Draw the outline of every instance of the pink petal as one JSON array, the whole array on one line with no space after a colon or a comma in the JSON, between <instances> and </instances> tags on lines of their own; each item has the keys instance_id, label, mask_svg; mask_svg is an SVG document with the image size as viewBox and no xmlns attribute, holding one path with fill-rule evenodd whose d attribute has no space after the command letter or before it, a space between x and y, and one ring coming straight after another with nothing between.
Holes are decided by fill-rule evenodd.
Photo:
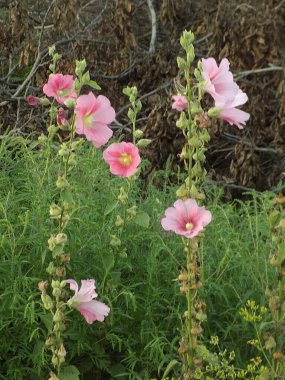
<instances>
[{"instance_id":1,"label":"pink petal","mask_svg":"<svg viewBox=\"0 0 285 380\"><path fill-rule=\"evenodd\" d=\"M70 289L74 291L76 294L78 291L78 285L76 281L72 279L68 279L67 281L66 279L66 284L67 282L70 286Z\"/></svg>"},{"instance_id":2,"label":"pink petal","mask_svg":"<svg viewBox=\"0 0 285 380\"><path fill-rule=\"evenodd\" d=\"M102 322L107 315L109 314L110 310L110 308L105 304L99 301L91 301L84 303L80 304L78 308L80 312L84 317L86 320L88 324L92 324L93 322L97 320Z\"/></svg>"}]
</instances>

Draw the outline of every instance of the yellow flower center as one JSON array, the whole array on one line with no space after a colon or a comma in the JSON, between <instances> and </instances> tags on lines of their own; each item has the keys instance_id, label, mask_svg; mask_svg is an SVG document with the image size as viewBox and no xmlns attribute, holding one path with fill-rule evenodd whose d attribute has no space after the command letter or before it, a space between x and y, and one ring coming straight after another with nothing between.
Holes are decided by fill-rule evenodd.
<instances>
[{"instance_id":1,"label":"yellow flower center","mask_svg":"<svg viewBox=\"0 0 285 380\"><path fill-rule=\"evenodd\" d=\"M131 155L128 154L128 153L124 153L120 156L119 161L120 163L125 166L130 166L132 162L132 159Z\"/></svg>"},{"instance_id":2,"label":"yellow flower center","mask_svg":"<svg viewBox=\"0 0 285 380\"><path fill-rule=\"evenodd\" d=\"M191 231L193 229L194 225L190 222L188 222L185 226L185 227L187 231Z\"/></svg>"},{"instance_id":3,"label":"yellow flower center","mask_svg":"<svg viewBox=\"0 0 285 380\"><path fill-rule=\"evenodd\" d=\"M90 128L92 127L93 119L93 115L89 113L87 114L83 117L83 123L85 127Z\"/></svg>"}]
</instances>

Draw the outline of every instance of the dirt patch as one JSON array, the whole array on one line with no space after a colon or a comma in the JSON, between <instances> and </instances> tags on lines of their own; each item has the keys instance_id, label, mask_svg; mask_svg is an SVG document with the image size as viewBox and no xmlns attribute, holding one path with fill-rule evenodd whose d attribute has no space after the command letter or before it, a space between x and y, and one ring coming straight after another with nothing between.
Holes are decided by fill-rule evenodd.
<instances>
[{"instance_id":1,"label":"dirt patch","mask_svg":"<svg viewBox=\"0 0 285 380\"><path fill-rule=\"evenodd\" d=\"M249 101L244 109L252 115L244 131L218 122L212 123L209 129L212 137L207 154L207 166L212 179L241 189L231 191L232 196L245 187L264 190L276 185L283 177L285 169L284 143L285 135L285 82L284 67L285 45L285 1L252 0L242 4L236 0L214 2L210 0L195 2L184 0L153 1L157 20L157 37L154 54L150 54L151 26L150 12L146 1L117 0L113 1L91 1L59 0L50 2L26 0L19 2L2 1L0 31L1 70L0 89L1 102L9 101L0 108L1 125L13 127L16 133L41 132L45 128L46 115L37 109L31 109L26 106L24 98L27 94L40 95L39 89L46 82L48 62L46 47L56 42L57 50L64 55L60 70L68 74L73 71L75 59L85 57L93 77L101 84L103 92L110 98L117 112L118 124L113 127L120 133L125 133L128 139L128 122L126 115L127 100L122 94L122 88L127 85L136 85L142 98L143 110L139 118L138 125L153 142L146 154L152 165L152 169L162 168L171 154L174 169L179 163L179 155L183 141L175 125L177 114L171 110L171 95L175 93L174 80L178 74L176 58L180 50L179 37L183 29L192 29L196 36L196 50L197 58L212 56L219 60L225 57L229 59L239 85L248 95ZM38 65L29 79L29 74L38 58ZM16 93L25 79L24 86Z\"/></svg>"}]
</instances>

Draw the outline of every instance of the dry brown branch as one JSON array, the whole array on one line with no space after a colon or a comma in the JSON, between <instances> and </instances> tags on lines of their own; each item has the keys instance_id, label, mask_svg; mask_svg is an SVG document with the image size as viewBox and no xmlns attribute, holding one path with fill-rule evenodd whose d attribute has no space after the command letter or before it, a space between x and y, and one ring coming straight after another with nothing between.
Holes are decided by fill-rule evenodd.
<instances>
[{"instance_id":1,"label":"dry brown branch","mask_svg":"<svg viewBox=\"0 0 285 380\"><path fill-rule=\"evenodd\" d=\"M152 25L151 39L149 47L149 53L152 54L155 52L156 37L157 31L157 20L155 11L152 0L147 0L147 2L151 17L151 27Z\"/></svg>"}]
</instances>

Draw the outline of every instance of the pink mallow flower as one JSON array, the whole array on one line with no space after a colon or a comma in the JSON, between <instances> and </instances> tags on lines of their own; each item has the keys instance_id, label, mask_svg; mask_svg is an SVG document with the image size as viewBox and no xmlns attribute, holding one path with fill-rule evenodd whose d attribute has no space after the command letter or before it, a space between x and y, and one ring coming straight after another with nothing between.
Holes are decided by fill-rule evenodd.
<instances>
[{"instance_id":1,"label":"pink mallow flower","mask_svg":"<svg viewBox=\"0 0 285 380\"><path fill-rule=\"evenodd\" d=\"M81 287L78 291L78 285L76 281L72 279L69 279L65 281L70 285L70 289L75 292L74 296L68 300L68 304L70 307L78 309L85 319L88 324L92 324L93 322L97 320L102 322L109 313L110 309L107 305L99 301L92 300L98 296L95 290L95 279L85 280L81 280Z\"/></svg>"},{"instance_id":2,"label":"pink mallow flower","mask_svg":"<svg viewBox=\"0 0 285 380\"><path fill-rule=\"evenodd\" d=\"M219 67L214 58L208 58L206 59L202 59L202 75L205 81L205 91L209 93L215 100L222 101L230 100L234 98L239 88L237 84L233 81L233 74L229 71L229 67L230 63L226 58L222 59Z\"/></svg>"},{"instance_id":3,"label":"pink mallow flower","mask_svg":"<svg viewBox=\"0 0 285 380\"><path fill-rule=\"evenodd\" d=\"M82 95L78 97L75 108L76 118L76 131L78 134L82 134L86 136L87 140L91 141L95 147L100 147L107 143L113 134L113 132L107 125L111 123L115 120L115 111L111 105L109 100L104 96L100 95L96 98L91 91L88 95Z\"/></svg>"},{"instance_id":4,"label":"pink mallow flower","mask_svg":"<svg viewBox=\"0 0 285 380\"><path fill-rule=\"evenodd\" d=\"M134 174L137 170L137 168L141 161L138 148L134 144L125 142L121 142L119 143L114 143L109 146L103 153L103 157L105 161L110 165L110 172L123 178L128 177Z\"/></svg>"},{"instance_id":5,"label":"pink mallow flower","mask_svg":"<svg viewBox=\"0 0 285 380\"><path fill-rule=\"evenodd\" d=\"M236 125L239 129L243 129L246 122L250 119L250 114L239 109L235 108L246 103L248 99L247 95L243 91L239 89L234 98L228 101L222 102L224 101L216 101L215 104L214 112L216 112L218 117L226 121L232 125Z\"/></svg>"},{"instance_id":6,"label":"pink mallow flower","mask_svg":"<svg viewBox=\"0 0 285 380\"><path fill-rule=\"evenodd\" d=\"M32 106L36 106L40 104L40 98L30 95L28 97L27 95L26 101L28 104L28 105Z\"/></svg>"},{"instance_id":7,"label":"pink mallow flower","mask_svg":"<svg viewBox=\"0 0 285 380\"><path fill-rule=\"evenodd\" d=\"M51 74L53 75L50 75L48 81L43 87L43 91L48 97L52 97L56 99L56 101L60 104L64 104L65 101L69 99L76 99L77 95L74 89L74 79L72 75L55 74Z\"/></svg>"},{"instance_id":8,"label":"pink mallow flower","mask_svg":"<svg viewBox=\"0 0 285 380\"><path fill-rule=\"evenodd\" d=\"M177 234L184 236L187 238L192 238L196 236L205 226L209 224L212 218L211 212L207 210L203 207L199 207L194 199L188 199L184 201L182 200L177 200L174 204L174 206L169 208L165 211L165 217L161 220L161 224L165 231L172 231Z\"/></svg>"},{"instance_id":9,"label":"pink mallow flower","mask_svg":"<svg viewBox=\"0 0 285 380\"><path fill-rule=\"evenodd\" d=\"M176 95L172 96L173 103L172 104L172 109L175 109L181 112L182 111L187 108L187 100L184 96L180 95Z\"/></svg>"}]
</instances>

